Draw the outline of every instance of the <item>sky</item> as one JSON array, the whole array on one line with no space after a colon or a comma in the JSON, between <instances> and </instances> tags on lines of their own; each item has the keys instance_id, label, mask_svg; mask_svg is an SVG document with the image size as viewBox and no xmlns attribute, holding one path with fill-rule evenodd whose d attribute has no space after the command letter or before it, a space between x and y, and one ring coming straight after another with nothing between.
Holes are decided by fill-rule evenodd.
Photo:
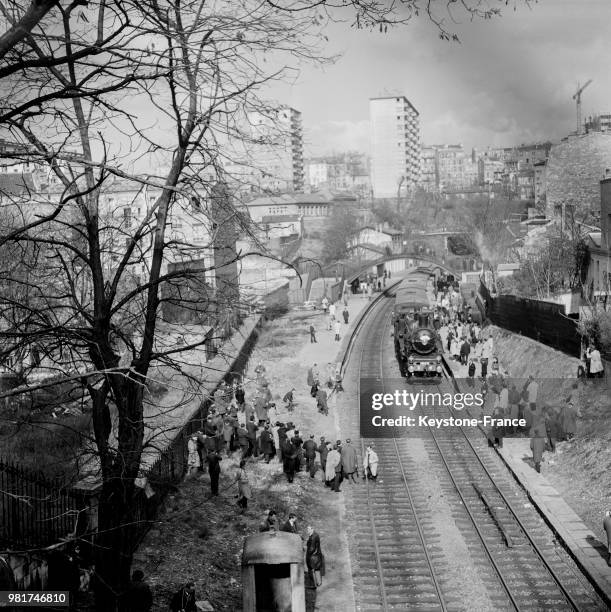
<instances>
[{"instance_id":1,"label":"sky","mask_svg":"<svg viewBox=\"0 0 611 612\"><path fill-rule=\"evenodd\" d=\"M516 11L511 4L503 9L502 17L484 21L471 21L464 15L457 19L463 23L447 22L460 37L460 43L441 41L434 26L423 17L383 34L351 29L349 23L332 23L327 30L329 54L342 53L334 64L321 67L305 66L293 83L276 87L270 94L302 112L306 157L350 150L369 151L368 101L370 97L404 94L420 113L421 141L428 144L461 143L466 147L507 146L537 141L558 140L576 128L576 110L573 96L578 84L593 79L582 95L582 116L611 111L611 0L541 0L528 6L521 0L516 0Z\"/></svg>"}]
</instances>

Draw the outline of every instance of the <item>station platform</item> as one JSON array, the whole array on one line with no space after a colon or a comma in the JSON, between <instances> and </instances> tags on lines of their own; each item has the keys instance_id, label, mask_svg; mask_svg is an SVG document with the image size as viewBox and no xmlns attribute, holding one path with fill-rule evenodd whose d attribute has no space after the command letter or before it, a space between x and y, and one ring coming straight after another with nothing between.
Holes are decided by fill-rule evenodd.
<instances>
[{"instance_id":1,"label":"station platform","mask_svg":"<svg viewBox=\"0 0 611 612\"><path fill-rule=\"evenodd\" d=\"M595 587L611 610L611 568L607 564L607 545L601 542L544 476L536 471L533 464L529 438L509 438L505 437L502 448L494 448L502 460L528 494L533 504ZM467 376L466 367L451 359L446 352L446 360L457 380L460 389L464 388L465 383L463 379ZM544 462L550 455L547 451L544 455Z\"/></svg>"}]
</instances>

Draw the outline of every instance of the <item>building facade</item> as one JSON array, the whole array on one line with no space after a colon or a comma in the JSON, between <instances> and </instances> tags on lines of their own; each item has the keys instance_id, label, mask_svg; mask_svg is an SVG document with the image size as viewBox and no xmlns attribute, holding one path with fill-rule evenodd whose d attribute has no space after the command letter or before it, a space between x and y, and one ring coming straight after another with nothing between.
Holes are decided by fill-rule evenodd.
<instances>
[{"instance_id":1,"label":"building facade","mask_svg":"<svg viewBox=\"0 0 611 612\"><path fill-rule=\"evenodd\" d=\"M404 95L369 99L371 146L371 175L373 198L396 198L400 189L405 189L415 186L419 181L421 155L419 125L419 113Z\"/></svg>"},{"instance_id":2,"label":"building facade","mask_svg":"<svg viewBox=\"0 0 611 612\"><path fill-rule=\"evenodd\" d=\"M567 206L573 206L582 218L591 222L597 221L600 203L600 180L605 177L606 170L611 168L611 132L590 132L583 134L569 136L551 148L546 169L546 213L549 218L558 218Z\"/></svg>"},{"instance_id":3,"label":"building facade","mask_svg":"<svg viewBox=\"0 0 611 612\"><path fill-rule=\"evenodd\" d=\"M590 253L590 260L586 285L592 298L599 300L606 300L611 293L611 171L609 177L600 181L600 232L595 232L588 235L588 245Z\"/></svg>"},{"instance_id":4,"label":"building facade","mask_svg":"<svg viewBox=\"0 0 611 612\"><path fill-rule=\"evenodd\" d=\"M252 155L256 161L257 171L251 175L251 180L255 183L253 191L273 193L294 192L303 192L305 183L303 151L303 136L301 112L288 106L282 106L265 114L261 112L248 114L248 121L254 145Z\"/></svg>"}]
</instances>

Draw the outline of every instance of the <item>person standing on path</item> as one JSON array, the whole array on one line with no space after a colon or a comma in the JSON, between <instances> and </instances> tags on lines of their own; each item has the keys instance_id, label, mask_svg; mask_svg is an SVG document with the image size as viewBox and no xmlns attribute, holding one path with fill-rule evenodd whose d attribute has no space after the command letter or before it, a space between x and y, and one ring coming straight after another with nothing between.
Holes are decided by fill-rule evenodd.
<instances>
[{"instance_id":1,"label":"person standing on path","mask_svg":"<svg viewBox=\"0 0 611 612\"><path fill-rule=\"evenodd\" d=\"M341 475L341 456L335 445L328 453L326 460L325 473L326 485L334 490L339 491L339 483L337 483L337 489L335 488L336 482L336 472L338 467Z\"/></svg>"},{"instance_id":2,"label":"person standing on path","mask_svg":"<svg viewBox=\"0 0 611 612\"><path fill-rule=\"evenodd\" d=\"M321 466L323 474L323 482L326 482L326 471L327 457L329 452L329 448L328 444L325 440L325 436L321 436L319 445L318 446L318 451L319 453Z\"/></svg>"},{"instance_id":3,"label":"person standing on path","mask_svg":"<svg viewBox=\"0 0 611 612\"><path fill-rule=\"evenodd\" d=\"M257 439L256 432L258 431L258 427L255 421L254 416L251 416L249 420L246 424L246 428L248 435L248 442L249 446L248 451L248 456L254 455L256 458L258 455L257 443Z\"/></svg>"},{"instance_id":4,"label":"person standing on path","mask_svg":"<svg viewBox=\"0 0 611 612\"><path fill-rule=\"evenodd\" d=\"M546 427L549 444L552 453L555 453L557 444L562 438L562 432L560 424L559 416L555 408L550 406L546 411L547 415L546 422Z\"/></svg>"},{"instance_id":5,"label":"person standing on path","mask_svg":"<svg viewBox=\"0 0 611 612\"><path fill-rule=\"evenodd\" d=\"M238 384L236 388L234 393L236 401L238 405L239 412L244 412L245 406L245 393L243 388L241 384Z\"/></svg>"},{"instance_id":6,"label":"person standing on path","mask_svg":"<svg viewBox=\"0 0 611 612\"><path fill-rule=\"evenodd\" d=\"M572 401L568 400L567 404L562 407L560 414L560 424L562 432L562 440L570 440L575 436L577 425L577 411Z\"/></svg>"},{"instance_id":7,"label":"person standing on path","mask_svg":"<svg viewBox=\"0 0 611 612\"><path fill-rule=\"evenodd\" d=\"M335 333L334 340L338 342L340 341L341 324L339 320L336 320L334 324L334 335Z\"/></svg>"},{"instance_id":8,"label":"person standing on path","mask_svg":"<svg viewBox=\"0 0 611 612\"><path fill-rule=\"evenodd\" d=\"M170 608L171 612L197 612L196 602L195 585L193 582L189 582L174 594L170 602Z\"/></svg>"},{"instance_id":9,"label":"person standing on path","mask_svg":"<svg viewBox=\"0 0 611 612\"><path fill-rule=\"evenodd\" d=\"M374 444L372 443L367 446L364 457L363 462L363 478L370 478L375 481L377 480L378 466L379 461L378 456L374 449Z\"/></svg>"},{"instance_id":10,"label":"person standing on path","mask_svg":"<svg viewBox=\"0 0 611 612\"><path fill-rule=\"evenodd\" d=\"M607 539L607 548L608 552L607 559L607 563L611 568L611 511L609 510L605 512L605 517L603 521L603 527L606 533Z\"/></svg>"},{"instance_id":11,"label":"person standing on path","mask_svg":"<svg viewBox=\"0 0 611 612\"><path fill-rule=\"evenodd\" d=\"M293 388L285 394L283 398L283 401L288 412L293 412L295 403L294 402L294 394L296 390L297 389Z\"/></svg>"},{"instance_id":12,"label":"person standing on path","mask_svg":"<svg viewBox=\"0 0 611 612\"><path fill-rule=\"evenodd\" d=\"M246 461L241 459L235 480L238 486L238 500L237 504L241 507L241 513L245 512L248 505L248 501L252 496L252 491L245 468Z\"/></svg>"},{"instance_id":13,"label":"person standing on path","mask_svg":"<svg viewBox=\"0 0 611 612\"><path fill-rule=\"evenodd\" d=\"M543 433L540 426L534 429L534 436L531 438L530 447L533 453L533 460L535 469L539 474L541 471L541 464L546 445L546 441Z\"/></svg>"},{"instance_id":14,"label":"person standing on path","mask_svg":"<svg viewBox=\"0 0 611 612\"><path fill-rule=\"evenodd\" d=\"M153 596L149 585L144 580L144 574L141 570L137 569L132 574L131 582L129 587L122 599L122 610L125 612L150 612L153 602Z\"/></svg>"},{"instance_id":15,"label":"person standing on path","mask_svg":"<svg viewBox=\"0 0 611 612\"><path fill-rule=\"evenodd\" d=\"M460 362L462 365L466 365L468 361L470 352L470 345L469 343L465 338L461 345L460 350Z\"/></svg>"},{"instance_id":16,"label":"person standing on path","mask_svg":"<svg viewBox=\"0 0 611 612\"><path fill-rule=\"evenodd\" d=\"M310 435L310 438L304 443L303 447L305 455L306 465L306 469L309 473L311 478L315 478L316 466L315 462L316 454L318 448L314 439L314 435Z\"/></svg>"},{"instance_id":17,"label":"person standing on path","mask_svg":"<svg viewBox=\"0 0 611 612\"><path fill-rule=\"evenodd\" d=\"M272 434L270 431L270 426L266 424L264 427L259 439L260 450L264 457L265 463L269 463L274 454L274 443Z\"/></svg>"},{"instance_id":18,"label":"person standing on path","mask_svg":"<svg viewBox=\"0 0 611 612\"><path fill-rule=\"evenodd\" d=\"M282 450L283 470L289 483L293 483L296 467L296 462L298 454L298 449L287 436L283 443Z\"/></svg>"},{"instance_id":19,"label":"person standing on path","mask_svg":"<svg viewBox=\"0 0 611 612\"><path fill-rule=\"evenodd\" d=\"M191 478L198 470L200 466L200 457L198 451L198 439L197 434L193 434L188 441L188 458L187 462L188 468L187 478Z\"/></svg>"},{"instance_id":20,"label":"person standing on path","mask_svg":"<svg viewBox=\"0 0 611 612\"><path fill-rule=\"evenodd\" d=\"M602 378L604 374L604 368L599 350L596 346L592 346L587 348L586 355L590 361L590 366L589 370L590 374L590 377Z\"/></svg>"},{"instance_id":21,"label":"person standing on path","mask_svg":"<svg viewBox=\"0 0 611 612\"><path fill-rule=\"evenodd\" d=\"M306 547L306 564L311 584L308 588L316 588L322 585L322 577L324 574L324 558L321 551L320 538L319 534L314 531L313 527L308 525L306 532L308 536Z\"/></svg>"},{"instance_id":22,"label":"person standing on path","mask_svg":"<svg viewBox=\"0 0 611 612\"><path fill-rule=\"evenodd\" d=\"M309 328L310 338L310 343L317 343L316 335L314 326L311 324Z\"/></svg>"},{"instance_id":23,"label":"person standing on path","mask_svg":"<svg viewBox=\"0 0 611 612\"><path fill-rule=\"evenodd\" d=\"M317 408L319 412L323 414L328 415L327 393L325 389L321 387L316 393Z\"/></svg>"},{"instance_id":24,"label":"person standing on path","mask_svg":"<svg viewBox=\"0 0 611 612\"><path fill-rule=\"evenodd\" d=\"M358 453L356 448L351 443L351 439L346 439L346 444L342 446L341 453L341 458L343 469L344 477L346 480L356 484L357 482L355 476L358 476Z\"/></svg>"},{"instance_id":25,"label":"person standing on path","mask_svg":"<svg viewBox=\"0 0 611 612\"><path fill-rule=\"evenodd\" d=\"M476 367L473 361L474 360L469 360L468 367L468 378L467 382L469 386L470 387L474 387L474 380L476 369Z\"/></svg>"},{"instance_id":26,"label":"person standing on path","mask_svg":"<svg viewBox=\"0 0 611 612\"><path fill-rule=\"evenodd\" d=\"M533 412L536 408L536 404L538 395L538 384L535 380L533 375L531 374L528 379L528 382L526 388L526 398L528 403L530 407Z\"/></svg>"},{"instance_id":27,"label":"person standing on path","mask_svg":"<svg viewBox=\"0 0 611 612\"><path fill-rule=\"evenodd\" d=\"M349 312L347 308L344 308L342 312L343 320L344 318L344 322L347 326L349 323Z\"/></svg>"},{"instance_id":28,"label":"person standing on path","mask_svg":"<svg viewBox=\"0 0 611 612\"><path fill-rule=\"evenodd\" d=\"M207 456L206 461L208 464L208 471L210 476L211 496L218 496L219 492L219 479L221 471L220 462L222 459L219 453L215 452L216 453L209 453Z\"/></svg>"}]
</instances>

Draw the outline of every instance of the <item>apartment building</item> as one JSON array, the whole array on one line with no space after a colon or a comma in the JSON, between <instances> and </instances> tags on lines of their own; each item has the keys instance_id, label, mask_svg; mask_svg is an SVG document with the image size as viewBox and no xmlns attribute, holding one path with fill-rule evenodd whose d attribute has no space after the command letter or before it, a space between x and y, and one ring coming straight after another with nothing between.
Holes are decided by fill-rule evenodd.
<instances>
[{"instance_id":1,"label":"apartment building","mask_svg":"<svg viewBox=\"0 0 611 612\"><path fill-rule=\"evenodd\" d=\"M420 175L421 155L419 125L419 113L405 96L371 98L369 102L371 145L371 176L373 198L386 198L397 197L398 190L408 188L417 184Z\"/></svg>"},{"instance_id":2,"label":"apartment building","mask_svg":"<svg viewBox=\"0 0 611 612\"><path fill-rule=\"evenodd\" d=\"M248 121L253 141L253 148L252 152L253 164L257 169L252 178L255 183L253 191L272 193L297 192L303 192L305 183L303 151L303 133L301 112L288 106L283 106L265 113L261 112L248 114Z\"/></svg>"}]
</instances>

